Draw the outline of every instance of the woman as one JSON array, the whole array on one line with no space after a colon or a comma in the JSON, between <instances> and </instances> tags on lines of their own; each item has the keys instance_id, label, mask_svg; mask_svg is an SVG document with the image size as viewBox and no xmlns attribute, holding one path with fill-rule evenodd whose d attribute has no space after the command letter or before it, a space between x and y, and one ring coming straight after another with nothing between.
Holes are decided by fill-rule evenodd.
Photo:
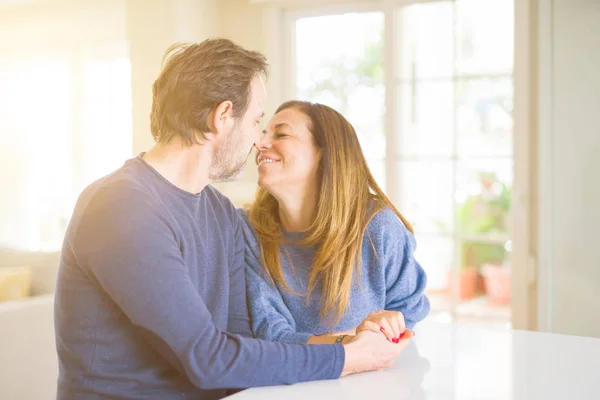
<instances>
[{"instance_id":1,"label":"woman","mask_svg":"<svg viewBox=\"0 0 600 400\"><path fill-rule=\"evenodd\" d=\"M259 174L258 183L259 187L254 203L241 215L245 218L244 234L247 244L247 292L253 331L258 338L291 343L340 343L339 334L354 334L356 328L364 320L363 328L382 331L390 340L396 342L404 333L404 326L410 329L428 314L430 307L424 292L426 284L425 273L413 257L415 243L411 227L377 185L369 170L353 127L341 114L326 106L307 102L291 101L280 106L261 139L256 159Z\"/></svg>"}]
</instances>

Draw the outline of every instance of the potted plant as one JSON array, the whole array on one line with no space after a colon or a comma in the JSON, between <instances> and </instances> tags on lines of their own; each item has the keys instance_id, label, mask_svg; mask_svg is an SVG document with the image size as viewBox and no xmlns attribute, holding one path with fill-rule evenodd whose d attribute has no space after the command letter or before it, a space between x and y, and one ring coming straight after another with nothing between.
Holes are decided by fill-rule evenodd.
<instances>
[{"instance_id":1,"label":"potted plant","mask_svg":"<svg viewBox=\"0 0 600 400\"><path fill-rule=\"evenodd\" d=\"M459 232L466 235L472 234L475 238L462 240L460 244L461 254L460 274L461 294L460 299L466 299L472 297L478 292L486 291L492 303L505 303L511 299L507 295L510 291L510 269L504 264L507 257L507 250L504 243L495 243L477 239L476 235L487 234L505 234L509 231L508 220L511 197L511 190L497 178L496 173L480 173L480 190L475 194L469 196L462 204L458 211Z\"/></svg>"},{"instance_id":2,"label":"potted plant","mask_svg":"<svg viewBox=\"0 0 600 400\"><path fill-rule=\"evenodd\" d=\"M481 267L481 272L484 279L486 292L490 303L497 305L505 305L510 304L511 294L511 272L510 263L504 263L503 265L485 264Z\"/></svg>"}]
</instances>

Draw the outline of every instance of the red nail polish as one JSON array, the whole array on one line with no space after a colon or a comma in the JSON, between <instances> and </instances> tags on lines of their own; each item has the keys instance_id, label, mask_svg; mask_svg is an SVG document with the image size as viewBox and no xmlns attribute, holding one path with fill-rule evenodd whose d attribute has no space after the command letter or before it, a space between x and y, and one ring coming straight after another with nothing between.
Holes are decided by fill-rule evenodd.
<instances>
[{"instance_id":1,"label":"red nail polish","mask_svg":"<svg viewBox=\"0 0 600 400\"><path fill-rule=\"evenodd\" d=\"M383 327L380 327L380 331L383 332L385 331Z\"/></svg>"},{"instance_id":2,"label":"red nail polish","mask_svg":"<svg viewBox=\"0 0 600 400\"><path fill-rule=\"evenodd\" d=\"M393 338L392 341L394 343L398 343L399 341L399 339L397 338Z\"/></svg>"},{"instance_id":3,"label":"red nail polish","mask_svg":"<svg viewBox=\"0 0 600 400\"><path fill-rule=\"evenodd\" d=\"M406 333L402 332L399 337L399 339L401 339L406 335L404 334Z\"/></svg>"}]
</instances>

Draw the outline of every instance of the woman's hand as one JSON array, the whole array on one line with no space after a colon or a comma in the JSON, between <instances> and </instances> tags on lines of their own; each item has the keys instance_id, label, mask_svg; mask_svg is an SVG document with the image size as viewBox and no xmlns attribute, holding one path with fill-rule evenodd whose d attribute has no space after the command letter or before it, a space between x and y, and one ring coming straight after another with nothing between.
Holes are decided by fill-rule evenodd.
<instances>
[{"instance_id":1,"label":"woman's hand","mask_svg":"<svg viewBox=\"0 0 600 400\"><path fill-rule=\"evenodd\" d=\"M370 313L368 317L355 329L357 333L363 330L367 330L375 332L382 332L390 342L397 343L401 339L407 339L414 336L414 332L406 328L404 317L401 312L393 311L381 310L376 312Z\"/></svg>"}]
</instances>

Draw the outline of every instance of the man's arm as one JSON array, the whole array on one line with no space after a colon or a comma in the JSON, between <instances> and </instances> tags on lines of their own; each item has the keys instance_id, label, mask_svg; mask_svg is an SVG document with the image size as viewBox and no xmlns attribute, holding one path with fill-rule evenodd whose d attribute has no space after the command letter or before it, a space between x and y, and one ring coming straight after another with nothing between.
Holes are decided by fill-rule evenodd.
<instances>
[{"instance_id":1,"label":"man's arm","mask_svg":"<svg viewBox=\"0 0 600 400\"><path fill-rule=\"evenodd\" d=\"M295 346L243 338L220 331L212 322L212 318L190 278L172 229L168 222L158 211L150 197L133 189L104 188L90 204L80 225L73 245L78 261L102 287L134 324L151 333L161 345L156 348L186 374L193 384L203 389L222 388L239 388L292 383L311 380L338 378L342 372L345 358L343 346Z\"/></svg>"},{"instance_id":2,"label":"man's arm","mask_svg":"<svg viewBox=\"0 0 600 400\"><path fill-rule=\"evenodd\" d=\"M232 217L234 220L234 234L235 247L234 262L230 270L229 312L227 332L233 333L250 338L254 336L252 332L246 294L245 263L245 252L246 248L244 238L241 229L242 220L235 212Z\"/></svg>"}]
</instances>

